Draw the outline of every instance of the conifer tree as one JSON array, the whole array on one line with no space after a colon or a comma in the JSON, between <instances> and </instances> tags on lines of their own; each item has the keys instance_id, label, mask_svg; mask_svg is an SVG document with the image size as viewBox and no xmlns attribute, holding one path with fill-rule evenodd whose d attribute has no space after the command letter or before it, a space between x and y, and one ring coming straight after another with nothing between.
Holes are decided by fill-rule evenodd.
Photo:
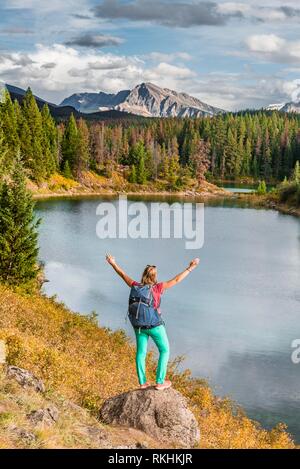
<instances>
[{"instance_id":1,"label":"conifer tree","mask_svg":"<svg viewBox=\"0 0 300 469\"><path fill-rule=\"evenodd\" d=\"M71 114L70 118L67 125L63 135L61 151L62 151L62 168L64 168L67 160L72 173L75 167L78 144L78 133L76 121L73 114Z\"/></svg>"},{"instance_id":2,"label":"conifer tree","mask_svg":"<svg viewBox=\"0 0 300 469\"><path fill-rule=\"evenodd\" d=\"M0 127L0 184L1 184L3 176L7 171L7 160L8 150L8 146L5 141L4 134L4 133L1 126Z\"/></svg>"},{"instance_id":3,"label":"conifer tree","mask_svg":"<svg viewBox=\"0 0 300 469\"><path fill-rule=\"evenodd\" d=\"M37 228L40 220L36 220L34 213L34 205L31 195L26 188L26 182L22 165L18 156L12 173L10 182L6 181L3 182L0 189L0 280L4 283L15 285L26 284L36 279L38 272L38 248L37 241L38 235Z\"/></svg>"},{"instance_id":4,"label":"conifer tree","mask_svg":"<svg viewBox=\"0 0 300 469\"><path fill-rule=\"evenodd\" d=\"M46 167L47 175L48 177L52 174L57 170L58 164L58 134L56 126L54 121L50 113L48 105L44 105L41 112L42 119L43 135L42 146L44 159Z\"/></svg>"},{"instance_id":5,"label":"conifer tree","mask_svg":"<svg viewBox=\"0 0 300 469\"><path fill-rule=\"evenodd\" d=\"M12 102L9 92L6 89L3 93L1 105L0 114L1 125L3 132L3 136L7 149L6 160L7 170L11 167L15 157L15 153L18 149L20 145L19 137L18 132L18 125L15 105Z\"/></svg>"},{"instance_id":6,"label":"conifer tree","mask_svg":"<svg viewBox=\"0 0 300 469\"><path fill-rule=\"evenodd\" d=\"M132 183L137 183L137 179L136 168L134 164L133 166L132 164L131 169L129 176L129 182Z\"/></svg>"},{"instance_id":7,"label":"conifer tree","mask_svg":"<svg viewBox=\"0 0 300 469\"><path fill-rule=\"evenodd\" d=\"M298 185L300 182L300 165L298 160L295 165L295 166L292 177L292 181L297 183Z\"/></svg>"},{"instance_id":8,"label":"conifer tree","mask_svg":"<svg viewBox=\"0 0 300 469\"><path fill-rule=\"evenodd\" d=\"M70 166L68 160L66 160L63 167L62 172L63 176L69 179L72 179L73 177L72 170L71 172Z\"/></svg>"},{"instance_id":9,"label":"conifer tree","mask_svg":"<svg viewBox=\"0 0 300 469\"><path fill-rule=\"evenodd\" d=\"M43 134L42 117L34 97L30 88L27 89L22 105L25 128L22 133L22 140L21 144L23 149L26 148L26 151L21 153L27 166L31 171L31 175L34 180L39 181L47 177L47 168L45 162L43 151Z\"/></svg>"},{"instance_id":10,"label":"conifer tree","mask_svg":"<svg viewBox=\"0 0 300 469\"><path fill-rule=\"evenodd\" d=\"M263 179L262 181L260 181L258 186L257 193L259 195L265 195L267 191L266 183Z\"/></svg>"},{"instance_id":11,"label":"conifer tree","mask_svg":"<svg viewBox=\"0 0 300 469\"><path fill-rule=\"evenodd\" d=\"M89 131L85 121L83 119L79 119L77 126L77 145L75 158L73 170L77 179L80 179L82 173L88 169L89 160L90 156L89 143Z\"/></svg>"},{"instance_id":12,"label":"conifer tree","mask_svg":"<svg viewBox=\"0 0 300 469\"><path fill-rule=\"evenodd\" d=\"M138 184L145 184L146 180L146 176L145 165L144 156L143 153L140 157L138 164L137 176L137 180Z\"/></svg>"}]
</instances>

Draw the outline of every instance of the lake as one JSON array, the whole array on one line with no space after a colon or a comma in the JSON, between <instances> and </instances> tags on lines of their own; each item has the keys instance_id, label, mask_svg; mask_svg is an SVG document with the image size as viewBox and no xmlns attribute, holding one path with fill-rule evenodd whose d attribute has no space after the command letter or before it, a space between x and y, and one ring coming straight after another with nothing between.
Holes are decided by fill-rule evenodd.
<instances>
[{"instance_id":1,"label":"lake","mask_svg":"<svg viewBox=\"0 0 300 469\"><path fill-rule=\"evenodd\" d=\"M95 211L101 199L92 199L52 200L37 202L37 213L44 219L40 231L40 257L45 262L46 276L49 281L44 288L48 295L56 295L72 309L83 314L98 311L100 325L114 329L122 328L132 336L130 324L125 323L128 289L104 260L106 252L113 253L121 266L135 279L139 280L142 270L146 264L154 264L158 266L160 280L167 280L184 269L193 257L201 257L200 267L178 286L166 292L161 303L170 339L172 356L186 355L184 366L192 370L194 376L207 378L217 394L229 396L245 408L249 416L256 419L268 428L280 422L286 422L290 431L300 443L300 365L291 363L292 341L300 337L300 220L271 210L257 209L228 200L211 202L205 205L205 241L202 250L186 251L183 239L167 240L127 239L101 240L96 237L96 224L99 219Z\"/></svg>"}]
</instances>

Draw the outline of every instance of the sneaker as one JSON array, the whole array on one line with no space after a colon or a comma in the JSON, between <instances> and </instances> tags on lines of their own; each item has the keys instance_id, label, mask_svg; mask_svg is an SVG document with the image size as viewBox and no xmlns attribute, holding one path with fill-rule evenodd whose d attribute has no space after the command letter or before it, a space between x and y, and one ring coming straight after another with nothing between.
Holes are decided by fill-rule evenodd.
<instances>
[{"instance_id":1,"label":"sneaker","mask_svg":"<svg viewBox=\"0 0 300 469\"><path fill-rule=\"evenodd\" d=\"M167 380L162 384L159 384L161 383L156 384L155 389L158 390L164 390L170 388L172 385L171 381Z\"/></svg>"},{"instance_id":2,"label":"sneaker","mask_svg":"<svg viewBox=\"0 0 300 469\"><path fill-rule=\"evenodd\" d=\"M146 384L140 385L139 389L143 390L148 388L152 385L148 382L144 383Z\"/></svg>"}]
</instances>

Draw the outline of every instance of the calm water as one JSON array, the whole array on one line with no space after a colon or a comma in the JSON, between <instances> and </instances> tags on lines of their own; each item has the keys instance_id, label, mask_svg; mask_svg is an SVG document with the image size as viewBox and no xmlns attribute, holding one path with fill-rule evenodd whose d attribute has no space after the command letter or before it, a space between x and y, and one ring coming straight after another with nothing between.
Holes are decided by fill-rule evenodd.
<instances>
[{"instance_id":1,"label":"calm water","mask_svg":"<svg viewBox=\"0 0 300 469\"><path fill-rule=\"evenodd\" d=\"M97 221L96 210L99 200L72 200L40 201L36 209L43 220L40 239L41 257L46 263L46 275L50 282L44 286L48 295L55 294L71 308L84 314L94 310L98 312L100 324L112 328L123 328L131 335L130 325L125 323L128 289L104 261L105 252L112 252L118 261L134 279L139 279L142 268L149 263L159 266L160 280L166 280L183 269L191 258L197 256L201 257L201 266L181 284L164 295L162 307L170 338L173 356L185 354L185 365L192 369L194 376L207 377L218 395L229 395L246 409L249 416L258 420L267 428L283 421L288 424L290 432L300 441L300 366L291 363L291 341L300 337L300 220L272 211L243 208L228 201L205 206L205 245L200 251L186 251L182 240L101 240L96 237L95 229Z\"/></svg>"}]
</instances>

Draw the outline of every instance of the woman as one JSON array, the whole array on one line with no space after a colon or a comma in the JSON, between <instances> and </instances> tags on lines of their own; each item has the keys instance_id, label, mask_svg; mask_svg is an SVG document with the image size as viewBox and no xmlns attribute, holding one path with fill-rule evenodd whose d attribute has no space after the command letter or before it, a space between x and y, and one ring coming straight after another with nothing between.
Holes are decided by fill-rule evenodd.
<instances>
[{"instance_id":1,"label":"woman","mask_svg":"<svg viewBox=\"0 0 300 469\"><path fill-rule=\"evenodd\" d=\"M178 284L194 270L200 262L198 258L194 259L185 270L169 281L157 283L157 267L152 265L147 265L143 272L141 282L136 282L127 275L116 262L114 257L107 253L106 260L131 289L129 300L129 317L133 326L135 331L137 348L136 355L136 365L137 373L141 389L145 389L152 385L146 379L145 365L146 361L148 338L152 338L159 351L159 357L156 376L156 384L155 389L160 390L168 389L172 385L170 381L166 379L167 366L169 358L169 343L165 327L159 308L162 293L166 290Z\"/></svg>"}]
</instances>

